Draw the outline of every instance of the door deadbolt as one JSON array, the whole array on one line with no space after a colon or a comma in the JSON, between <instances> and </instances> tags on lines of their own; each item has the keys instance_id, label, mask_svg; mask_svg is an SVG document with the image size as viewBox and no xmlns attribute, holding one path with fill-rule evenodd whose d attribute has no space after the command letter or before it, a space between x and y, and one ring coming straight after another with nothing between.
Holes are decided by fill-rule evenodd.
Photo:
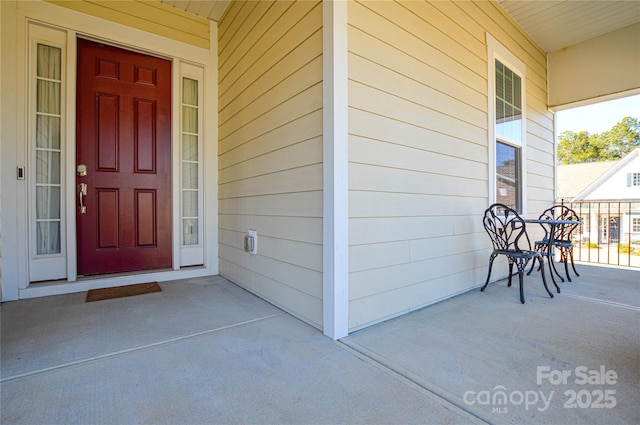
<instances>
[{"instance_id":1,"label":"door deadbolt","mask_svg":"<svg viewBox=\"0 0 640 425\"><path fill-rule=\"evenodd\" d=\"M87 175L87 168L85 164L79 164L77 167L77 175L81 177Z\"/></svg>"}]
</instances>

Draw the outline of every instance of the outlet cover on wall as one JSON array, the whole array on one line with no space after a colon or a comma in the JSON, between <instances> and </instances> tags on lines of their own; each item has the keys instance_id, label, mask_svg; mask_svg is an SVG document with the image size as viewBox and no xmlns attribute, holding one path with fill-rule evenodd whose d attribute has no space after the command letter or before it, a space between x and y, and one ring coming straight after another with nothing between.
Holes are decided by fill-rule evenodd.
<instances>
[{"instance_id":1,"label":"outlet cover on wall","mask_svg":"<svg viewBox=\"0 0 640 425\"><path fill-rule=\"evenodd\" d=\"M248 232L248 236L252 239L252 243L249 250L247 251L251 254L257 254L257 239L258 235L256 230L249 230Z\"/></svg>"}]
</instances>

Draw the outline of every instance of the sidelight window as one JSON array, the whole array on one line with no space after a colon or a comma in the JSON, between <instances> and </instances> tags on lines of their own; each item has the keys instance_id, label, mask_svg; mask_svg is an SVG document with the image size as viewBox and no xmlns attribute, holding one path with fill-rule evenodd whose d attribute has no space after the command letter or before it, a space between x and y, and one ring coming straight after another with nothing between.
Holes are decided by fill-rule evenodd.
<instances>
[{"instance_id":1,"label":"sidelight window","mask_svg":"<svg viewBox=\"0 0 640 425\"><path fill-rule=\"evenodd\" d=\"M50 46L37 43L36 68L35 152L35 171L36 175L35 188L36 210L36 254L41 255L56 254L61 252L61 134L62 52L60 48Z\"/></svg>"},{"instance_id":2,"label":"sidelight window","mask_svg":"<svg viewBox=\"0 0 640 425\"><path fill-rule=\"evenodd\" d=\"M200 225L199 208L199 146L200 140L198 80L183 77L182 82L182 243L186 246L199 244L199 229Z\"/></svg>"}]
</instances>

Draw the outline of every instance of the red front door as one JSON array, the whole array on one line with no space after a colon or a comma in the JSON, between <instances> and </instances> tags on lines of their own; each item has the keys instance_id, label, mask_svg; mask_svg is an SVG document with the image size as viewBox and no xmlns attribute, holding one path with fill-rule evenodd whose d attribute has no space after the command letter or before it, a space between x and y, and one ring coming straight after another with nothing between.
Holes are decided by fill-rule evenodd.
<instances>
[{"instance_id":1,"label":"red front door","mask_svg":"<svg viewBox=\"0 0 640 425\"><path fill-rule=\"evenodd\" d=\"M76 157L79 168L77 175L77 218L78 274L85 275L167 268L172 267L171 170L171 62L161 59L83 40L78 40L77 117L77 136ZM86 166L86 175L81 167Z\"/></svg>"}]
</instances>

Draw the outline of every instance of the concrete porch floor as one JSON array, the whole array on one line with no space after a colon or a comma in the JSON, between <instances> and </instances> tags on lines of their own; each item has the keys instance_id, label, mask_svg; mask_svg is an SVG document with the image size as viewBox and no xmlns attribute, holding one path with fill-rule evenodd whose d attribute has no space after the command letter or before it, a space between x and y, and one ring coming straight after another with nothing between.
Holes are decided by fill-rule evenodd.
<instances>
[{"instance_id":1,"label":"concrete porch floor","mask_svg":"<svg viewBox=\"0 0 640 425\"><path fill-rule=\"evenodd\" d=\"M477 290L354 333L339 341L332 341L313 328L218 276L161 283L162 293L87 303L83 293L19 301L1 304L1 423L6 424L353 424L509 423L528 424L638 424L640 415L640 271L579 265L580 277L561 285L562 293L549 299L537 275L525 278L526 305L519 304L517 285L507 289L505 280L490 285L483 294Z\"/></svg>"}]
</instances>

